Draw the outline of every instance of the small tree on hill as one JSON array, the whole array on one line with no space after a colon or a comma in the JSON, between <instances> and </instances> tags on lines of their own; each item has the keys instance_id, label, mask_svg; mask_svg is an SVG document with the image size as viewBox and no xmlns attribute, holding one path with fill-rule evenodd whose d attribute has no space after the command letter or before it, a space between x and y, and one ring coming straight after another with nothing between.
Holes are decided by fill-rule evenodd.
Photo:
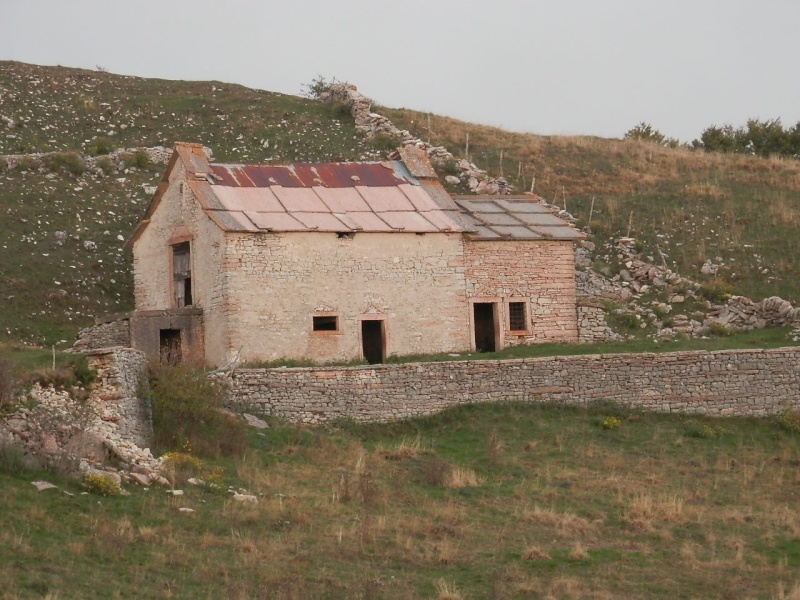
<instances>
[{"instance_id":1,"label":"small tree on hill","mask_svg":"<svg viewBox=\"0 0 800 600\"><path fill-rule=\"evenodd\" d=\"M637 140L651 142L661 145L665 144L667 140L664 135L650 124L645 122L640 122L624 134L624 139L633 140Z\"/></svg>"}]
</instances>

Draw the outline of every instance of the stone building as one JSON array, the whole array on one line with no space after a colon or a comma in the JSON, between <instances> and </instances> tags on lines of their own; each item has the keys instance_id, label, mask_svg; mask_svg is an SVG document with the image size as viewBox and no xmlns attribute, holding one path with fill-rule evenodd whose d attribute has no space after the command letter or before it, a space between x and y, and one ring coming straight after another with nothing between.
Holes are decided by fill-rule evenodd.
<instances>
[{"instance_id":1,"label":"stone building","mask_svg":"<svg viewBox=\"0 0 800 600\"><path fill-rule=\"evenodd\" d=\"M578 340L573 243L582 235L531 196L450 196L443 188L424 153L410 148L400 150L400 160L368 163L245 165L210 163L200 144L178 143L146 215L127 244L134 252L135 312L127 316L131 345L165 361L194 360L216 366L283 359L309 359L320 362L362 359L378 364L391 355L494 350L515 344Z\"/></svg>"}]
</instances>

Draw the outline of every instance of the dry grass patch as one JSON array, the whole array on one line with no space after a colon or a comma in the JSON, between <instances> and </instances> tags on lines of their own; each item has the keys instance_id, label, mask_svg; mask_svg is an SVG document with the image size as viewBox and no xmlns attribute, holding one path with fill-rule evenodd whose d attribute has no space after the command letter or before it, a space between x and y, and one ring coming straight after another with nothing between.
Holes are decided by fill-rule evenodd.
<instances>
[{"instance_id":1,"label":"dry grass patch","mask_svg":"<svg viewBox=\"0 0 800 600\"><path fill-rule=\"evenodd\" d=\"M530 561L546 561L551 560L551 556L548 553L537 546L531 546L523 552L522 556L523 560Z\"/></svg>"},{"instance_id":2,"label":"dry grass patch","mask_svg":"<svg viewBox=\"0 0 800 600\"><path fill-rule=\"evenodd\" d=\"M456 466L452 466L445 476L443 483L444 487L448 489L457 489L469 487L477 487L482 485L482 481L473 470L467 468Z\"/></svg>"},{"instance_id":3,"label":"dry grass patch","mask_svg":"<svg viewBox=\"0 0 800 600\"><path fill-rule=\"evenodd\" d=\"M442 578L435 581L436 597L437 600L463 600L464 597L459 589L453 584L448 582Z\"/></svg>"},{"instance_id":4,"label":"dry grass patch","mask_svg":"<svg viewBox=\"0 0 800 600\"><path fill-rule=\"evenodd\" d=\"M629 501L623 520L635 527L647 531L653 531L656 525L680 523L684 521L683 512L684 500L676 495L653 496L645 491L637 494Z\"/></svg>"},{"instance_id":5,"label":"dry grass patch","mask_svg":"<svg viewBox=\"0 0 800 600\"><path fill-rule=\"evenodd\" d=\"M404 438L392 446L386 447L380 447L376 449L376 453L383 458L390 461L397 461L406 459L416 457L425 452L425 446L419 436L412 439Z\"/></svg>"}]
</instances>

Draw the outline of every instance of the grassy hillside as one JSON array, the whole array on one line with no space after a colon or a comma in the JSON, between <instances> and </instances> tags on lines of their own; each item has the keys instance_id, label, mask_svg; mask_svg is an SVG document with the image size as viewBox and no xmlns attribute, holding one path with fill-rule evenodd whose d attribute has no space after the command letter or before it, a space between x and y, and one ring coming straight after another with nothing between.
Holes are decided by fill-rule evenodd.
<instances>
[{"instance_id":1,"label":"grassy hillside","mask_svg":"<svg viewBox=\"0 0 800 600\"><path fill-rule=\"evenodd\" d=\"M0 62L0 156L22 153L59 152L42 166L9 170L0 157L0 341L68 345L79 327L89 324L93 315L132 309L130 258L121 248L149 201L151 188L164 169L130 155L103 163L102 157L115 148L170 146L177 140L198 141L212 148L217 160L237 162L357 160L382 158L387 150L385 139L375 148L355 127L342 107L218 82L181 82L125 77L101 72ZM639 142L575 137L548 137L513 133L412 111L379 108L398 125L463 157L469 133L469 158L492 174L510 178L520 192L529 189L535 176L535 191L578 216L580 225L590 224L597 245L596 264L614 269L618 260L609 240L629 232L641 240L644 253L658 263L661 250L671 268L701 281L700 268L706 259L723 264L718 277L733 290L757 299L772 295L800 301L800 279L795 276L800 245L800 161L712 155ZM101 166L89 169L82 165L86 156L101 157Z\"/></svg>"},{"instance_id":2,"label":"grassy hillside","mask_svg":"<svg viewBox=\"0 0 800 600\"><path fill-rule=\"evenodd\" d=\"M800 160L727 155L661 147L653 143L585 137L551 137L514 133L404 109L379 109L397 125L434 144L445 146L458 157L464 157L469 135L469 159L494 174L506 176L520 192L530 190L535 176L534 191L578 217L580 226L587 225L591 210L591 225L601 262L616 263L616 256L604 242L629 233L642 242L645 256L660 264L659 249L666 255L666 263L681 274L702 281L700 269L706 260L724 264L718 276L737 293L757 299L775 295L797 302L800 298L800 280L797 276L800 251Z\"/></svg>"},{"instance_id":3,"label":"grassy hillside","mask_svg":"<svg viewBox=\"0 0 800 600\"><path fill-rule=\"evenodd\" d=\"M0 598L32 598L433 598L444 599L585 598L797 598L800 593L800 517L795 509L799 487L800 437L775 420L719 419L629 413L612 406L597 406L588 411L555 406L487 405L453 409L435 417L388 425L306 428L276 424L265 434L252 433L244 459L211 461L171 473L183 495L130 487L130 497L83 496L77 483L22 469L0 452ZM258 496L258 504L233 501L231 494L186 484L191 475L245 490ZM44 478L62 489L38 492L29 482Z\"/></svg>"},{"instance_id":4,"label":"grassy hillside","mask_svg":"<svg viewBox=\"0 0 800 600\"><path fill-rule=\"evenodd\" d=\"M359 160L383 157L355 129L351 119L329 106L300 98L214 82L189 82L143 79L82 70L0 62L0 155L72 151L99 156L117 148L172 146L175 141L200 141L213 149L217 160L233 162ZM130 256L121 247L143 213L152 194L145 189L157 182L165 167L129 159L103 169L85 170L65 153L65 159L41 168L6 169L0 158L0 213L3 227L0 248L0 341L70 344L79 326L86 326L94 315L132 309Z\"/></svg>"}]
</instances>

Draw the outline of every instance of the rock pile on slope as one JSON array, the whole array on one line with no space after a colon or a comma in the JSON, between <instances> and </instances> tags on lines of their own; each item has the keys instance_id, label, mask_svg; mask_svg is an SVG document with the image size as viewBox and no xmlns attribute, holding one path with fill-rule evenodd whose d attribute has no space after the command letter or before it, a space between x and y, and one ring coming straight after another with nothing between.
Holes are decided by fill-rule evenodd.
<instances>
[{"instance_id":1,"label":"rock pile on slope","mask_svg":"<svg viewBox=\"0 0 800 600\"><path fill-rule=\"evenodd\" d=\"M790 302L774 296L757 302L742 296L731 296L723 303L714 303L702 297L703 285L683 277L666 266L653 264L651 256L646 260L637 250L637 242L634 238L622 237L607 248L607 253L602 257L606 263L613 257L619 265L616 273L609 267L601 267L600 272L594 271L591 251L593 244L589 242L576 249L576 264L583 269L576 273L577 294L584 301L601 298L623 305L611 310L612 315L623 316L629 325L654 331L655 339L668 340L677 336L700 337L728 332L738 332L773 326L795 326L800 332L800 308L795 308ZM713 275L719 266L706 260L704 274ZM687 302L691 308L677 312ZM605 339L615 339L609 335Z\"/></svg>"}]
</instances>

